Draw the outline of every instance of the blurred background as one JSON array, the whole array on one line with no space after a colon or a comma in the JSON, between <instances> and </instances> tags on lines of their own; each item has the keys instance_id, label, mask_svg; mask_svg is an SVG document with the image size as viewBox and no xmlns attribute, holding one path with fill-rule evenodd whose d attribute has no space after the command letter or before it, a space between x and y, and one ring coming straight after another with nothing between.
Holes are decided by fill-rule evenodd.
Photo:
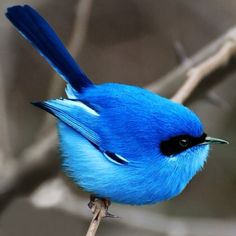
<instances>
[{"instance_id":1,"label":"blurred background","mask_svg":"<svg viewBox=\"0 0 236 236\"><path fill-rule=\"evenodd\" d=\"M117 82L145 86L162 78L181 64L190 61L194 54L236 25L236 2L232 0L201 0L197 1L179 0L67 0L28 0L22 1L0 0L0 145L0 236L85 235L92 215L87 207L89 195L71 184L59 170L59 153L55 136L55 120L40 110L33 107L30 102L64 95L64 85L49 66L16 31L5 18L4 13L8 6L26 3L38 9L56 30L64 42L71 50L88 76L96 83L109 82ZM229 140L231 145L214 146L204 170L196 176L181 195L170 201L156 205L141 207L127 206L112 204L110 211L122 218L118 219L105 219L100 226L97 235L189 235L236 235L236 150L235 146L236 134L236 61L232 60L228 66L210 76L199 87L186 104L200 116L208 134ZM165 96L170 96L170 88L167 87L159 92ZM185 61L181 60L181 50L185 56Z\"/></svg>"}]
</instances>

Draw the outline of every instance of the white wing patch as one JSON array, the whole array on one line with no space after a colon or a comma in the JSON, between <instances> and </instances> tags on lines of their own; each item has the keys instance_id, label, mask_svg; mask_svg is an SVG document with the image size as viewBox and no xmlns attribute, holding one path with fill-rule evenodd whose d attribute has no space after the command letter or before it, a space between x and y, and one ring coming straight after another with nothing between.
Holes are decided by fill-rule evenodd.
<instances>
[{"instance_id":1,"label":"white wing patch","mask_svg":"<svg viewBox=\"0 0 236 236\"><path fill-rule=\"evenodd\" d=\"M76 101L76 105L83 109L89 113L96 116L100 116L97 112L88 106L83 103L79 101Z\"/></svg>"},{"instance_id":2,"label":"white wing patch","mask_svg":"<svg viewBox=\"0 0 236 236\"><path fill-rule=\"evenodd\" d=\"M74 89L73 88L70 84L67 84L66 89L65 87L65 91L69 99L78 99L80 97L78 92ZM68 79L65 78L64 80L66 81Z\"/></svg>"},{"instance_id":3,"label":"white wing patch","mask_svg":"<svg viewBox=\"0 0 236 236\"><path fill-rule=\"evenodd\" d=\"M80 101L76 100L62 99L65 104L67 104L65 103L75 106L79 106L77 107L81 108L86 111L86 112L91 114L95 116L100 116L96 111Z\"/></svg>"}]
</instances>

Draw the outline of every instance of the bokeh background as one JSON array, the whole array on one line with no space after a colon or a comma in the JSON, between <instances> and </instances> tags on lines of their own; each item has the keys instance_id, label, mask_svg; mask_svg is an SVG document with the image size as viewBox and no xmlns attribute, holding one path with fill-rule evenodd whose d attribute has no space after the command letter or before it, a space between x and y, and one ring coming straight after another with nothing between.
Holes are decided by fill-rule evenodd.
<instances>
[{"instance_id":1,"label":"bokeh background","mask_svg":"<svg viewBox=\"0 0 236 236\"><path fill-rule=\"evenodd\" d=\"M189 58L228 30L236 25L236 2L232 0L201 0L197 1L179 0L86 0L28 0L22 1L0 0L0 9L0 143L1 147L0 154L0 236L85 235L89 222L90 213L86 206L89 195L71 184L59 170L59 153L53 140L53 147L46 152L41 163L40 158L41 146L32 146L40 140L47 140L42 144L43 148L48 144L49 132L55 124L54 119L30 105L30 101L40 100L64 95L64 89L59 78L55 78L52 70L49 66L16 31L3 15L6 9L10 5L27 3L38 9L54 27L66 45L70 43L76 31L79 46L75 51L76 57L84 70L94 82L99 83L110 81L145 86L161 78L182 63L175 45L182 45L185 56ZM236 235L236 150L235 146L236 134L236 61L231 61L230 69L224 68L224 73L216 73L212 76L210 85L206 82L195 91L194 95L187 103L201 118L206 127L207 133L230 141L230 145L214 146L204 170L197 175L181 195L170 201L156 205L142 207L126 206L113 204L110 211L122 218L104 220L97 235L223 235ZM38 159L38 166L35 167L34 159ZM160 91L164 95L170 95L165 91Z\"/></svg>"}]
</instances>

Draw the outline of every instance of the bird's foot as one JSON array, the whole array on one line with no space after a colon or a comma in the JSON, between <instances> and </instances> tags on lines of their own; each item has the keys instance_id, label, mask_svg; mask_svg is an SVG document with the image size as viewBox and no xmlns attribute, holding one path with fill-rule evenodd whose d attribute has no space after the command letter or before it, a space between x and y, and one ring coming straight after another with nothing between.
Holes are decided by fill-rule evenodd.
<instances>
[{"instance_id":1,"label":"bird's foot","mask_svg":"<svg viewBox=\"0 0 236 236\"><path fill-rule=\"evenodd\" d=\"M90 203L89 201L88 206L91 210L93 214L97 214L95 213L97 212L99 208L101 212L102 208L104 210L102 216L102 217L111 218L119 218L119 217L112 214L108 212L108 209L111 204L110 200L109 200L105 198L100 198L93 195L91 195L90 198Z\"/></svg>"}]
</instances>

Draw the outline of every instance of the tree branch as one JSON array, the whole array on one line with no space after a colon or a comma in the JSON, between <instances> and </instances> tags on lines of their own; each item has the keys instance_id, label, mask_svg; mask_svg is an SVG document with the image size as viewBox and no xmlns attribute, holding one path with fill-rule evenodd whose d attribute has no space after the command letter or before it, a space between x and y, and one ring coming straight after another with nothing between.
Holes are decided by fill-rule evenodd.
<instances>
[{"instance_id":1,"label":"tree branch","mask_svg":"<svg viewBox=\"0 0 236 236\"><path fill-rule=\"evenodd\" d=\"M93 210L92 208L93 216L93 217L89 226L86 236L95 236L98 228L101 222L102 218L106 216L106 211L107 211L106 207L104 203L105 202L99 199L95 199L97 200L94 203Z\"/></svg>"},{"instance_id":2,"label":"tree branch","mask_svg":"<svg viewBox=\"0 0 236 236\"><path fill-rule=\"evenodd\" d=\"M229 43L227 42L232 42L234 45L236 42L236 27L234 27L228 31L217 39L205 47L200 51L190 58L189 57L188 63L184 63L176 68L175 69L156 81L146 86L146 89L150 90L159 94L164 95L168 97L172 97L179 89L186 80L187 74L188 76L188 71L197 66L203 63L213 56L211 55L216 55L223 46L224 45ZM228 70L230 74L230 72L232 71Z\"/></svg>"},{"instance_id":3,"label":"tree branch","mask_svg":"<svg viewBox=\"0 0 236 236\"><path fill-rule=\"evenodd\" d=\"M230 39L228 39L216 53L198 65L190 69L187 73L187 77L186 81L175 94L171 99L176 102L180 103L184 103L185 101L191 94L200 82L208 75L220 67L225 65L229 60L236 52L236 43Z\"/></svg>"}]
</instances>

